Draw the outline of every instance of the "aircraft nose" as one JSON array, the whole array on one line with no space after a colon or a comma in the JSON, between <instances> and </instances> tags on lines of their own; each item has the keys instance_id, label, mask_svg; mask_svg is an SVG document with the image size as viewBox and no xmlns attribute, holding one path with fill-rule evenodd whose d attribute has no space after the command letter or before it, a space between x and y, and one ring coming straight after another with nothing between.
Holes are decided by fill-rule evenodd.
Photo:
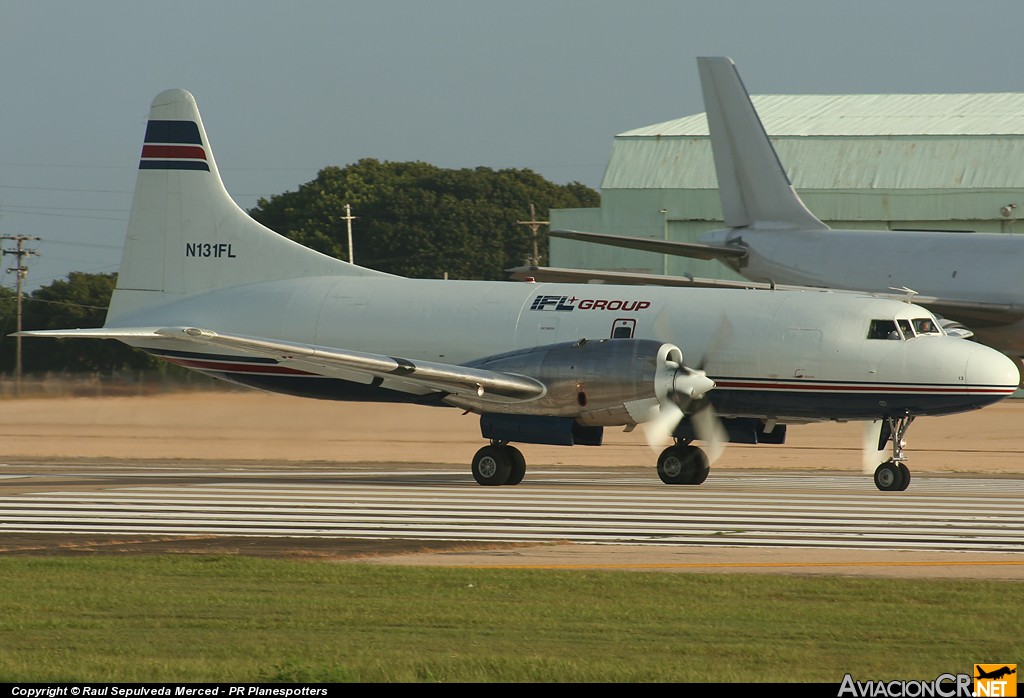
<instances>
[{"instance_id":1,"label":"aircraft nose","mask_svg":"<svg viewBox=\"0 0 1024 698\"><path fill-rule=\"evenodd\" d=\"M990 391L995 396L1005 397L1010 394L1020 386L1020 371L1017 363L998 351L982 345L977 345L967 358L964 378L968 390Z\"/></svg>"}]
</instances>

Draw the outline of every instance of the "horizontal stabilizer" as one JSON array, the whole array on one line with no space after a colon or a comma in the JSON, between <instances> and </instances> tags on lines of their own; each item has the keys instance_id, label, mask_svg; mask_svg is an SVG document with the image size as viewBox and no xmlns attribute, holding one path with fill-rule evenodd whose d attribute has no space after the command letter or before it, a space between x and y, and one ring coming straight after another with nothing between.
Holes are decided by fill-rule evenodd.
<instances>
[{"instance_id":1,"label":"horizontal stabilizer","mask_svg":"<svg viewBox=\"0 0 1024 698\"><path fill-rule=\"evenodd\" d=\"M163 338L159 332L163 329L158 327L142 327L140 328L95 328L73 329L43 330L32 330L13 333L9 336L60 338L75 339L114 339L118 340L135 339L159 339Z\"/></svg>"}]
</instances>

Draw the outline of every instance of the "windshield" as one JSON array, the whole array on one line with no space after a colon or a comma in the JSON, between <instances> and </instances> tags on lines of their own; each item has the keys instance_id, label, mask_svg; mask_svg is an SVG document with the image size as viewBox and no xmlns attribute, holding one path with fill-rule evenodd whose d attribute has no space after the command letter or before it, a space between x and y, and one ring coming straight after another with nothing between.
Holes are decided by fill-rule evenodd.
<instances>
[{"instance_id":1,"label":"windshield","mask_svg":"<svg viewBox=\"0 0 1024 698\"><path fill-rule=\"evenodd\" d=\"M939 335L944 334L941 328L933 318L923 317L909 319L904 318L890 319L876 319L871 321L867 339L907 340L922 335Z\"/></svg>"}]
</instances>

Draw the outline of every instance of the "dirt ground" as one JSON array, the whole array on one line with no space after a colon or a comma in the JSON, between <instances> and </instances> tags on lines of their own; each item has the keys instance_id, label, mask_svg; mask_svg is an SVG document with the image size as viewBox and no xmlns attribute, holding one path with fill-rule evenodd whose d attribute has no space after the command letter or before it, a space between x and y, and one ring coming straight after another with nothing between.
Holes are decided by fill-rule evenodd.
<instances>
[{"instance_id":1,"label":"dirt ground","mask_svg":"<svg viewBox=\"0 0 1024 698\"><path fill-rule=\"evenodd\" d=\"M477 417L452 409L400 405L344 403L297 398L255 391L175 393L145 397L7 399L0 402L0 458L17 460L89 458L243 460L431 463L468 465L473 454L483 443ZM978 411L957 415L917 419L906 436L909 461L914 473L1024 473L1024 400L1012 399ZM714 468L861 471L862 423L826 423L790 426L786 445L730 445ZM606 428L603 447L520 446L531 466L556 465L653 466L655 457L639 428L630 433Z\"/></svg>"},{"instance_id":2,"label":"dirt ground","mask_svg":"<svg viewBox=\"0 0 1024 698\"><path fill-rule=\"evenodd\" d=\"M468 465L473 453L483 444L477 418L455 410L396 405L352 404L302 399L254 391L173 393L147 397L0 399L0 460L9 464L79 460L261 461L328 464L385 462ZM216 537L157 540L151 538L23 536L5 534L0 540L0 554L212 553L371 560L389 564L657 569L671 571L918 576L964 576L1024 579L1024 559L990 556L885 552L619 546L484 546L467 544L365 541L291 541ZM1009 400L977 412L916 420L907 436L910 465L915 473L1024 474L1024 400ZM715 465L716 470L802 470L861 473L861 423L790 426L785 446L730 445ZM531 467L586 465L645 467L654 468L655 456L639 428L631 433L607 429L602 448L520 445Z\"/></svg>"}]
</instances>

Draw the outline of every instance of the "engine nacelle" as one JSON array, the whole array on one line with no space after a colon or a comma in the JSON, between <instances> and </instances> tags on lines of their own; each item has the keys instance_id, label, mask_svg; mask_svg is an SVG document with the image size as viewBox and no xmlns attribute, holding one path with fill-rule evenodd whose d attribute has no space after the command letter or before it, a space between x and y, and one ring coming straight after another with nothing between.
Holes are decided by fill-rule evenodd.
<instances>
[{"instance_id":1,"label":"engine nacelle","mask_svg":"<svg viewBox=\"0 0 1024 698\"><path fill-rule=\"evenodd\" d=\"M548 391L543 397L527 402L498 405L491 401L451 396L445 400L453 405L481 413L540 414L574 418L579 424L601 426L635 423L638 410L655 406L671 387L672 375L682 362L682 353L677 346L652 340L636 339L600 339L540 346L490 357L468 364L474 367L529 376L544 383Z\"/></svg>"}]
</instances>

